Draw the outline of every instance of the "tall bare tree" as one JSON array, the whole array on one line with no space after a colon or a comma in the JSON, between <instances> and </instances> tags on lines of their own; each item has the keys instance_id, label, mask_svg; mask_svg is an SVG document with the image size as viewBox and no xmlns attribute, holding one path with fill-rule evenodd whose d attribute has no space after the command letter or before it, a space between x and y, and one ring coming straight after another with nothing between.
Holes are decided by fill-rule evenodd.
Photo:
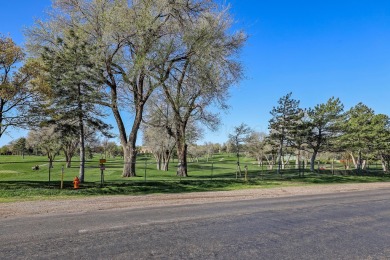
<instances>
[{"instance_id":1,"label":"tall bare tree","mask_svg":"<svg viewBox=\"0 0 390 260\"><path fill-rule=\"evenodd\" d=\"M49 168L52 168L53 164L53 162L61 149L62 148L61 135L56 131L54 126L49 126L51 127L43 127L33 130L29 131L28 138L30 138L36 140L37 144L40 149L47 157L49 161Z\"/></svg>"},{"instance_id":2,"label":"tall bare tree","mask_svg":"<svg viewBox=\"0 0 390 260\"><path fill-rule=\"evenodd\" d=\"M172 133L175 132L175 127L174 114L171 107L164 97L165 96L159 96L157 92L151 99L147 108L147 112L145 116L145 123L143 127L143 142L153 153L156 159L158 169L167 171L170 160L176 147L176 140ZM197 126L196 122L190 120L187 127L186 136L186 140L190 143L195 143L202 135L202 129Z\"/></svg>"},{"instance_id":3,"label":"tall bare tree","mask_svg":"<svg viewBox=\"0 0 390 260\"><path fill-rule=\"evenodd\" d=\"M252 132L250 136L248 138L246 146L248 151L251 156L255 157L260 167L260 165L262 165L264 158L265 160L266 154L265 156L266 150L266 144L267 146L266 139L266 134L262 132Z\"/></svg>"},{"instance_id":4,"label":"tall bare tree","mask_svg":"<svg viewBox=\"0 0 390 260\"><path fill-rule=\"evenodd\" d=\"M190 19L185 19L181 21L180 46L188 55L181 60L173 65L173 69L169 71L169 76L168 80L162 81L162 90L173 112L174 124L173 128L168 128L168 133L176 139L177 149L179 164L177 174L181 176L187 176L187 147L186 132L189 120L201 122L212 128L216 127L219 124L218 115L210 112L206 109L212 105L223 109L226 108L225 101L228 95L228 89L240 79L242 75L242 71L241 64L235 59L238 52L245 41L246 37L242 32L231 34L229 32L231 21L227 10L218 11L212 6L204 5L203 10L197 16ZM161 78L166 74L161 73Z\"/></svg>"},{"instance_id":5,"label":"tall bare tree","mask_svg":"<svg viewBox=\"0 0 390 260\"><path fill-rule=\"evenodd\" d=\"M187 49L181 49L177 42L181 39L178 31L182 30L182 21L194 19L211 1L167 0L92 0L56 0L54 5L56 9L49 16L48 22L37 21L35 26L28 31L30 51L39 52L40 46L51 45L56 37L62 33L64 29L72 29L84 32L90 43L98 46L100 51L96 58L104 63L103 74L107 87L108 102L101 102L101 104L110 108L115 118L119 132L119 136L124 153L124 160L123 177L135 176L136 146L137 137L142 118L145 105L155 89L168 79L174 64L181 61L190 54ZM128 113L132 114L130 124L126 121Z\"/></svg>"},{"instance_id":6,"label":"tall bare tree","mask_svg":"<svg viewBox=\"0 0 390 260\"><path fill-rule=\"evenodd\" d=\"M165 132L163 128L159 127L148 126L143 129L143 143L152 153L156 161L156 165L158 170L168 171L169 167L169 163L172 157L176 144L174 138L170 136Z\"/></svg>"}]
</instances>

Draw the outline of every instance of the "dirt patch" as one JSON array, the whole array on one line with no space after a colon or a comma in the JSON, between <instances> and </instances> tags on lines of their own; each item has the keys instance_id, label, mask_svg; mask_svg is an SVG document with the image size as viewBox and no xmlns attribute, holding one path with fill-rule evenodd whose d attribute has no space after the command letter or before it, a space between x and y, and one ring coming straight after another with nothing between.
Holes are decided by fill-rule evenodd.
<instances>
[{"instance_id":1,"label":"dirt patch","mask_svg":"<svg viewBox=\"0 0 390 260\"><path fill-rule=\"evenodd\" d=\"M345 184L323 185L316 185L293 187L287 187L263 189L253 189L213 192L205 192L178 194L158 194L138 196L104 196L83 198L60 200L50 200L4 203L0 203L0 218L12 218L26 216L54 214L94 212L92 211L119 209L152 207L195 204L232 201L267 198L272 198L294 196L306 195L327 194L332 193L371 190L385 188L390 188L390 183L365 183L363 184Z\"/></svg>"}]
</instances>

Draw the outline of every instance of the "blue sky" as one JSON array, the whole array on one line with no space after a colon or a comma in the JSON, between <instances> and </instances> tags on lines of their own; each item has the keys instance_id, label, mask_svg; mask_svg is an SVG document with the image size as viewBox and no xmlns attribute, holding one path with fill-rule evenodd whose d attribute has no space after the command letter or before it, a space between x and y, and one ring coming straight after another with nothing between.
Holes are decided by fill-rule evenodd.
<instances>
[{"instance_id":1,"label":"blue sky","mask_svg":"<svg viewBox=\"0 0 390 260\"><path fill-rule=\"evenodd\" d=\"M203 141L224 142L233 128L243 122L258 131L266 131L270 116L269 112L281 96L293 92L293 98L301 100L301 107L311 107L327 101L332 96L339 97L347 110L361 101L377 112L390 115L390 1L344 0L311 1L295 0L230 0L231 12L236 21L234 29L242 28L247 32L249 38L241 54L241 60L245 68L245 79L236 87L232 88L229 103L231 108L227 114L221 112L223 123L215 134L207 131ZM14 0L12 1L3 1L0 12L0 33L9 34L19 45L24 41L22 30L33 23L33 17L42 17L44 9L50 6L50 0ZM1 137L0 146L9 142L11 137ZM11 135L16 138L24 132L13 131Z\"/></svg>"}]
</instances>

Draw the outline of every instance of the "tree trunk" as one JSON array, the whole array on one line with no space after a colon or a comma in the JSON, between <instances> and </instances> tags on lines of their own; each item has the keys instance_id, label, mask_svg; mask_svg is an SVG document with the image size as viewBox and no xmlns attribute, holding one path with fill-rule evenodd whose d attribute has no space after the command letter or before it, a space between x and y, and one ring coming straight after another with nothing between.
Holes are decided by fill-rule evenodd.
<instances>
[{"instance_id":1,"label":"tree trunk","mask_svg":"<svg viewBox=\"0 0 390 260\"><path fill-rule=\"evenodd\" d=\"M80 131L80 162L79 177L80 183L84 183L85 171L85 150L84 131L84 126L82 118L79 123Z\"/></svg>"},{"instance_id":2,"label":"tree trunk","mask_svg":"<svg viewBox=\"0 0 390 260\"><path fill-rule=\"evenodd\" d=\"M383 172L387 172L387 165L385 161L381 160L381 161Z\"/></svg>"},{"instance_id":3,"label":"tree trunk","mask_svg":"<svg viewBox=\"0 0 390 260\"><path fill-rule=\"evenodd\" d=\"M1 138L4 132L3 120L4 120L3 116L3 112L5 103L4 98L3 100L0 96L0 138Z\"/></svg>"},{"instance_id":4,"label":"tree trunk","mask_svg":"<svg viewBox=\"0 0 390 260\"><path fill-rule=\"evenodd\" d=\"M261 158L263 158L258 156L256 157L258 166L260 167L262 163L262 162Z\"/></svg>"},{"instance_id":5,"label":"tree trunk","mask_svg":"<svg viewBox=\"0 0 390 260\"><path fill-rule=\"evenodd\" d=\"M66 168L71 168L71 159L67 154L66 157Z\"/></svg>"},{"instance_id":6,"label":"tree trunk","mask_svg":"<svg viewBox=\"0 0 390 260\"><path fill-rule=\"evenodd\" d=\"M156 169L160 171L161 169L162 171L161 163L160 159L159 161L158 159L156 162Z\"/></svg>"},{"instance_id":7,"label":"tree trunk","mask_svg":"<svg viewBox=\"0 0 390 260\"><path fill-rule=\"evenodd\" d=\"M268 169L271 170L273 170L274 161L274 157L275 156L271 155L271 160L267 154L265 157L267 161L268 165Z\"/></svg>"},{"instance_id":8,"label":"tree trunk","mask_svg":"<svg viewBox=\"0 0 390 260\"><path fill-rule=\"evenodd\" d=\"M277 173L280 174L281 174L282 158L282 154L283 140L281 140L278 153L278 160L277 164L278 162Z\"/></svg>"},{"instance_id":9,"label":"tree trunk","mask_svg":"<svg viewBox=\"0 0 390 260\"><path fill-rule=\"evenodd\" d=\"M168 150L166 150L164 155L163 156L163 166L162 170L164 171L168 171L169 165L171 154L172 153Z\"/></svg>"},{"instance_id":10,"label":"tree trunk","mask_svg":"<svg viewBox=\"0 0 390 260\"><path fill-rule=\"evenodd\" d=\"M313 172L315 171L315 160L318 153L318 151L316 150L314 150L312 156L311 155L310 166L310 171Z\"/></svg>"},{"instance_id":11,"label":"tree trunk","mask_svg":"<svg viewBox=\"0 0 390 260\"><path fill-rule=\"evenodd\" d=\"M108 71L109 73L110 81L108 85L110 86L111 102L110 106L111 108L118 127L120 140L123 150L123 156L124 164L122 174L123 177L132 177L136 176L136 170L135 166L137 153L136 148L136 144L137 134L142 120L144 105L151 93L151 92L143 96L144 92L142 88L143 88L143 82L139 82L138 87L142 87L137 91L133 91L133 95L135 107L135 115L132 128L128 140L125 126L121 115L119 111L118 100L118 92L117 94L118 87L114 76L111 72L111 66ZM135 88L137 86L132 86Z\"/></svg>"},{"instance_id":12,"label":"tree trunk","mask_svg":"<svg viewBox=\"0 0 390 260\"><path fill-rule=\"evenodd\" d=\"M66 168L71 168L71 164L72 156L65 150L67 149L63 149L64 154L65 156L66 164Z\"/></svg>"},{"instance_id":13,"label":"tree trunk","mask_svg":"<svg viewBox=\"0 0 390 260\"><path fill-rule=\"evenodd\" d=\"M186 177L188 177L187 166L187 144L183 142L181 142L177 144L178 160L179 162L177 172L177 176Z\"/></svg>"},{"instance_id":14,"label":"tree trunk","mask_svg":"<svg viewBox=\"0 0 390 260\"><path fill-rule=\"evenodd\" d=\"M288 157L285 161L283 157L282 158L282 168L283 170L286 169L286 165L288 165L291 157L291 155L290 153Z\"/></svg>"},{"instance_id":15,"label":"tree trunk","mask_svg":"<svg viewBox=\"0 0 390 260\"><path fill-rule=\"evenodd\" d=\"M295 168L298 169L300 168L300 149L297 149L295 161L296 161L295 164Z\"/></svg>"},{"instance_id":16,"label":"tree trunk","mask_svg":"<svg viewBox=\"0 0 390 260\"><path fill-rule=\"evenodd\" d=\"M162 166L162 170L164 171L168 171L169 169L169 161L165 161Z\"/></svg>"},{"instance_id":17,"label":"tree trunk","mask_svg":"<svg viewBox=\"0 0 390 260\"><path fill-rule=\"evenodd\" d=\"M136 176L135 169L136 159L137 151L130 144L130 142L125 146L124 151L124 164L122 176L125 177L134 177Z\"/></svg>"},{"instance_id":18,"label":"tree trunk","mask_svg":"<svg viewBox=\"0 0 390 260\"><path fill-rule=\"evenodd\" d=\"M333 157L331 165L332 175L334 175L335 174L334 169L334 159Z\"/></svg>"},{"instance_id":19,"label":"tree trunk","mask_svg":"<svg viewBox=\"0 0 390 260\"><path fill-rule=\"evenodd\" d=\"M53 168L53 164L54 158L53 158L50 156L48 156L49 160L49 169Z\"/></svg>"},{"instance_id":20,"label":"tree trunk","mask_svg":"<svg viewBox=\"0 0 390 260\"><path fill-rule=\"evenodd\" d=\"M156 166L157 170L160 170L158 171L162 170L161 164L162 166L162 164L160 156L159 156L157 157L156 158Z\"/></svg>"},{"instance_id":21,"label":"tree trunk","mask_svg":"<svg viewBox=\"0 0 390 260\"><path fill-rule=\"evenodd\" d=\"M362 160L361 168L362 170L366 170L367 165L367 161L366 160Z\"/></svg>"},{"instance_id":22,"label":"tree trunk","mask_svg":"<svg viewBox=\"0 0 390 260\"><path fill-rule=\"evenodd\" d=\"M162 158L161 160L162 156L160 152L153 152L153 155L155 159L156 163L156 168L157 170L161 170Z\"/></svg>"},{"instance_id":23,"label":"tree trunk","mask_svg":"<svg viewBox=\"0 0 390 260\"><path fill-rule=\"evenodd\" d=\"M81 85L78 85L78 117L80 145L80 162L79 177L80 183L84 183L85 171L85 137L83 115L84 117L83 105L81 99L82 94L81 89Z\"/></svg>"},{"instance_id":24,"label":"tree trunk","mask_svg":"<svg viewBox=\"0 0 390 260\"><path fill-rule=\"evenodd\" d=\"M350 152L350 155L355 168L356 170L358 167L358 163L357 163L355 158L352 152Z\"/></svg>"},{"instance_id":25,"label":"tree trunk","mask_svg":"<svg viewBox=\"0 0 390 260\"><path fill-rule=\"evenodd\" d=\"M125 177L135 177L136 175L136 158L137 156L136 143L138 131L139 130L142 119L143 108L144 106L142 102L139 102L139 103L136 108L134 121L133 124L128 141L124 150L127 151L124 155L124 166L122 176Z\"/></svg>"},{"instance_id":26,"label":"tree trunk","mask_svg":"<svg viewBox=\"0 0 390 260\"><path fill-rule=\"evenodd\" d=\"M359 150L358 155L358 169L361 170L362 168L362 155L361 150Z\"/></svg>"},{"instance_id":27,"label":"tree trunk","mask_svg":"<svg viewBox=\"0 0 390 260\"><path fill-rule=\"evenodd\" d=\"M383 170L383 172L387 172L389 169L389 158L390 156L388 155L381 154L381 162Z\"/></svg>"}]
</instances>

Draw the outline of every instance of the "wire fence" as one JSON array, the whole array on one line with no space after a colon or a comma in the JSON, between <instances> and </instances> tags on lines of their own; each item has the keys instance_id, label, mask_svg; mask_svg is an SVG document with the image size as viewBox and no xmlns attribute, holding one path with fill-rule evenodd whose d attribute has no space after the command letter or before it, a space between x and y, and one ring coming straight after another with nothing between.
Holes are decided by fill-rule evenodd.
<instances>
[{"instance_id":1,"label":"wire fence","mask_svg":"<svg viewBox=\"0 0 390 260\"><path fill-rule=\"evenodd\" d=\"M315 174L317 177L333 175L352 176L390 176L389 170L384 171L382 164L379 162L373 162L360 169L350 165L343 164L339 162L333 163L325 163L317 162L314 166L314 172L310 172L310 165L302 163L298 165L291 162L285 165L280 165L248 161L239 163L232 161L216 161L188 162L187 167L188 177L178 176L177 174L178 164L177 160L170 162L166 170L158 170L158 163L154 160L150 158L143 158L134 165L137 178L129 179L129 180L152 181L202 180L209 180L258 179L262 180L266 179L283 178L302 177ZM0 181L16 179L19 180L46 180L50 181L57 180L65 173L65 180L70 181L74 176L78 175L80 162L73 160L70 168L66 168L66 163L63 159L53 161L53 168L49 167L49 162L45 160L11 161L0 161ZM104 180L109 181L123 181L122 174L124 166L122 159L119 158L115 159L107 159L103 166L97 160L86 160L85 167L86 181L100 182Z\"/></svg>"}]
</instances>

